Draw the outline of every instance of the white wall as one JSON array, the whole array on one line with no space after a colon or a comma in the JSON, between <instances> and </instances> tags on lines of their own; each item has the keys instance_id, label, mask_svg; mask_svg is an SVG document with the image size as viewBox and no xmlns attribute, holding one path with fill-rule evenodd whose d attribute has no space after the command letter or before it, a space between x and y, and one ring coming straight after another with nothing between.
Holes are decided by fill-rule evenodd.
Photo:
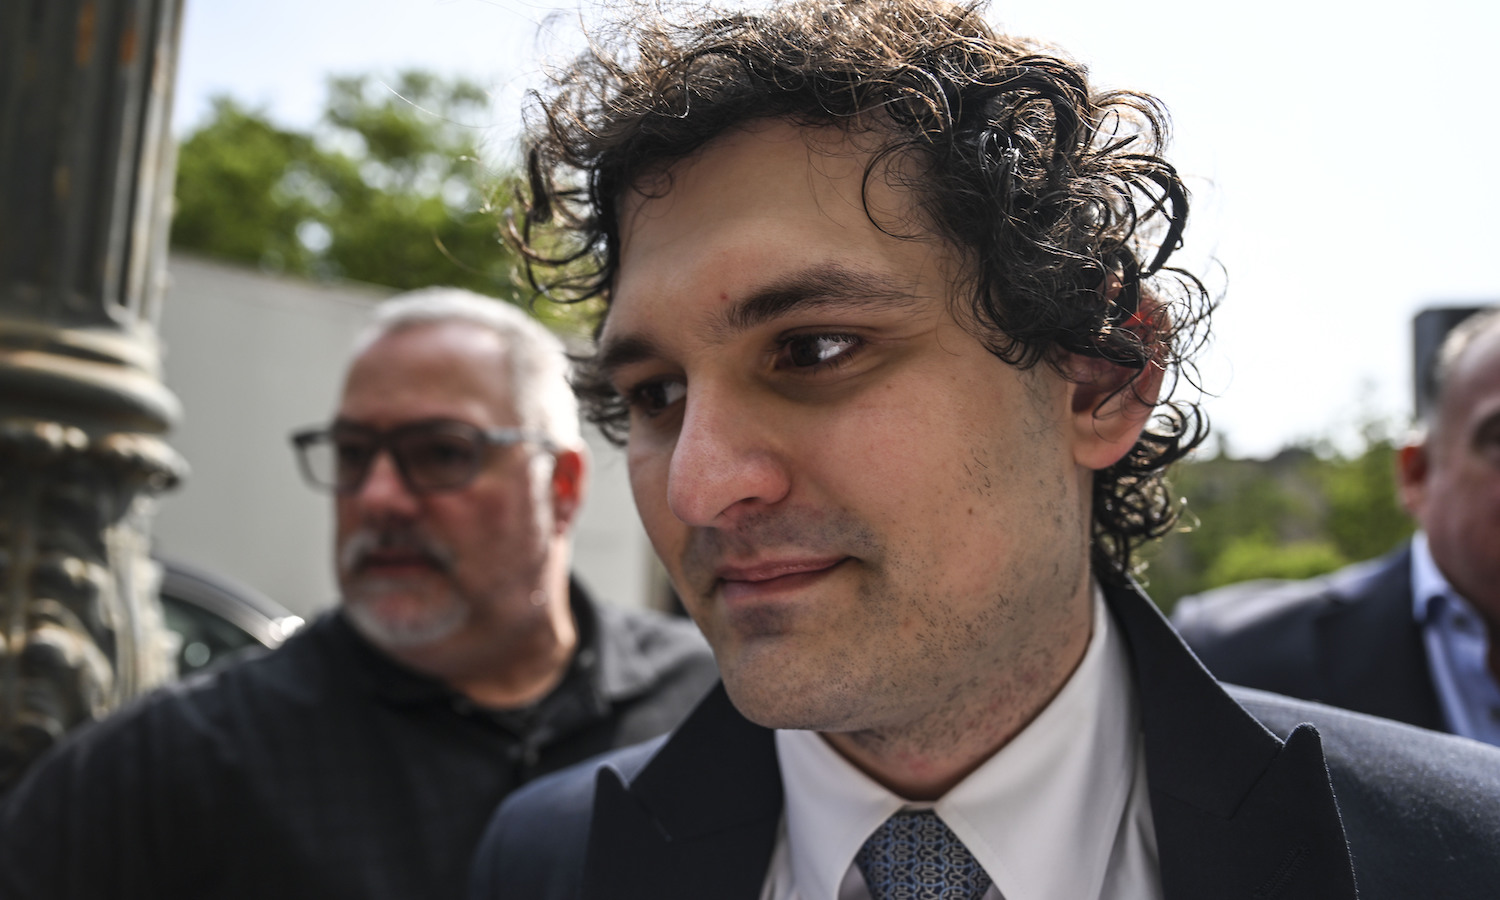
<instances>
[{"instance_id":1,"label":"white wall","mask_svg":"<svg viewBox=\"0 0 1500 900\"><path fill-rule=\"evenodd\" d=\"M331 501L302 484L286 435L296 428L326 422L335 408L348 348L371 305L392 292L358 284L323 285L174 253L169 263L170 285L161 322L166 381L184 405L184 420L168 439L192 468L184 487L162 499L154 529L158 551L244 582L303 615L332 604L336 597L331 561ZM582 579L600 599L624 605L646 606L652 580L650 549L631 502L622 455L588 430L596 475L575 538L575 565Z\"/></svg>"}]
</instances>

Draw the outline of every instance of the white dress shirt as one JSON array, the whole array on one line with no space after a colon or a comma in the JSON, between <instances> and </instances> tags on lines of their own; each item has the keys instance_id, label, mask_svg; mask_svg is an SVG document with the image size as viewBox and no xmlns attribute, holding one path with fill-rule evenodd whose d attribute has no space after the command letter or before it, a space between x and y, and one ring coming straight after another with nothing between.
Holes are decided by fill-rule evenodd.
<instances>
[{"instance_id":1,"label":"white dress shirt","mask_svg":"<svg viewBox=\"0 0 1500 900\"><path fill-rule=\"evenodd\" d=\"M785 797L783 818L761 900L869 900L868 890L853 860L866 838L890 815L904 808L931 808L954 831L994 881L984 900L1159 900L1161 895L1156 841L1148 794L1138 701L1126 650L1096 588L1093 633L1081 663L1054 700L1022 732L935 803L911 803L885 789L849 763L814 731L776 731L775 738Z\"/></svg>"},{"instance_id":2,"label":"white dress shirt","mask_svg":"<svg viewBox=\"0 0 1500 900\"><path fill-rule=\"evenodd\" d=\"M1464 597L1458 594L1446 580L1432 558L1426 535L1419 532L1411 542L1411 576L1415 619L1422 627L1429 670L1449 732L1495 745L1500 745L1500 688L1488 667L1488 630L1483 620Z\"/></svg>"}]
</instances>

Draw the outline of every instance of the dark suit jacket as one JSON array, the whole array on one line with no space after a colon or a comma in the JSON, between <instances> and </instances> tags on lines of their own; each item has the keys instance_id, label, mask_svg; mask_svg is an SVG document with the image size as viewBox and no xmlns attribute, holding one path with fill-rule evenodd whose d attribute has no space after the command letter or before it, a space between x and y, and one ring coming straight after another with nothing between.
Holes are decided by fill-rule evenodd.
<instances>
[{"instance_id":1,"label":"dark suit jacket","mask_svg":"<svg viewBox=\"0 0 1500 900\"><path fill-rule=\"evenodd\" d=\"M1411 553L1408 545L1386 557L1354 565L1324 578L1293 582L1263 582L1235 585L1182 600L1173 612L1172 622L1206 667L1223 681L1324 703L1443 731L1446 725L1431 680L1422 633L1412 616Z\"/></svg>"},{"instance_id":2,"label":"dark suit jacket","mask_svg":"<svg viewBox=\"0 0 1500 900\"><path fill-rule=\"evenodd\" d=\"M1466 740L1253 691L1229 694L1198 664L1150 603L1135 590L1106 592L1129 649L1140 694L1149 784L1166 900L1339 900L1358 896L1365 899L1494 898L1500 868L1500 751ZM471 899L594 900L601 898L756 900L762 887L780 820L782 794L772 732L742 718L719 688L668 738L613 754L540 781L510 797L491 823L476 859Z\"/></svg>"}]
</instances>

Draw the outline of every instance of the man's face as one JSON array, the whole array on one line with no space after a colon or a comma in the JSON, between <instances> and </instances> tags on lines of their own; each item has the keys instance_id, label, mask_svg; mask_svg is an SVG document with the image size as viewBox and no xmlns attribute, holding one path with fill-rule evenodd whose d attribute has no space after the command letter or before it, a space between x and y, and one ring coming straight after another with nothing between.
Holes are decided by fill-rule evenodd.
<instances>
[{"instance_id":1,"label":"man's face","mask_svg":"<svg viewBox=\"0 0 1500 900\"><path fill-rule=\"evenodd\" d=\"M632 406L628 456L634 494L648 533L686 605L713 646L730 695L744 714L767 726L843 731L899 727L941 707L1040 708L1029 693L1054 691L1076 663L1089 636L1087 477L1078 455L1091 438L1071 411L1075 387L1044 366L1024 373L995 359L950 313L955 257L941 241L894 239L873 225L861 204L861 176L869 156L837 133L771 123L722 136L622 203L620 268L600 349L604 370ZM868 195L869 207L899 228L913 228L907 197L875 179Z\"/></svg>"},{"instance_id":2,"label":"man's face","mask_svg":"<svg viewBox=\"0 0 1500 900\"><path fill-rule=\"evenodd\" d=\"M1458 361L1445 390L1434 429L1420 450L1403 450L1402 466L1403 500L1428 536L1434 560L1455 589L1478 608L1491 625L1500 624L1500 329L1493 328L1477 338Z\"/></svg>"},{"instance_id":3,"label":"man's face","mask_svg":"<svg viewBox=\"0 0 1500 900\"><path fill-rule=\"evenodd\" d=\"M388 451L378 454L358 491L337 497L337 570L345 607L363 634L395 655L461 649L495 630L495 623L512 623L517 631L542 609L532 602L558 531L545 476L533 476L533 444L489 449L480 472L470 484L453 490L414 494L402 480ZM420 324L385 335L357 358L348 371L337 422L381 430L432 420L457 420L485 429L518 426L501 339L487 329L460 323Z\"/></svg>"}]
</instances>

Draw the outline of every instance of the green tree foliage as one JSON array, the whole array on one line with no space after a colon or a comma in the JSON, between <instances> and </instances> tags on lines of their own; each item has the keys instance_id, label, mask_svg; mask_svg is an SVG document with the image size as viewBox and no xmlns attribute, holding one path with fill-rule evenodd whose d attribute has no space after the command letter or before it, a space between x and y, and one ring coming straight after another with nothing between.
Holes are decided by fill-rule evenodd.
<instances>
[{"instance_id":1,"label":"green tree foliage","mask_svg":"<svg viewBox=\"0 0 1500 900\"><path fill-rule=\"evenodd\" d=\"M1413 530L1413 524L1401 507L1395 478L1397 446L1389 437L1366 431L1366 450L1357 456L1337 457L1327 473L1323 488L1328 503L1327 530L1331 542L1350 560L1366 559L1384 553Z\"/></svg>"},{"instance_id":2,"label":"green tree foliage","mask_svg":"<svg viewBox=\"0 0 1500 900\"><path fill-rule=\"evenodd\" d=\"M172 239L176 247L313 278L346 278L405 290L432 285L453 285L512 300L530 298L513 281L516 259L500 240L500 218L485 199L510 193L506 177L486 170L479 156L489 114L486 93L473 82L409 70L388 84L367 76L332 78L321 124L308 134L285 129L229 98L216 98L208 121L181 144ZM578 319L581 312L549 309L539 311L548 319Z\"/></svg>"},{"instance_id":3,"label":"green tree foliage","mask_svg":"<svg viewBox=\"0 0 1500 900\"><path fill-rule=\"evenodd\" d=\"M1328 541L1298 541L1279 545L1260 537L1231 539L1212 560L1205 575L1205 586L1215 586L1262 578L1285 579L1305 579L1334 570L1346 564L1348 560Z\"/></svg>"},{"instance_id":4,"label":"green tree foliage","mask_svg":"<svg viewBox=\"0 0 1500 900\"><path fill-rule=\"evenodd\" d=\"M1329 446L1291 448L1268 460L1235 459L1223 451L1182 464L1173 476L1173 488L1184 504L1183 526L1146 551L1151 596L1168 610L1182 596L1226 584L1260 578L1309 578L1386 552L1411 533L1413 525L1399 505L1395 484L1395 442L1380 426L1368 426L1362 430L1363 446L1352 452L1340 452Z\"/></svg>"},{"instance_id":5,"label":"green tree foliage","mask_svg":"<svg viewBox=\"0 0 1500 900\"><path fill-rule=\"evenodd\" d=\"M245 110L230 98L215 98L210 120L183 143L179 151L175 214L172 224L172 241L175 246L301 274L313 272L314 254L297 239L297 230L304 222L317 221L318 208L283 187L291 173L324 156L310 137L278 129L259 115Z\"/></svg>"}]
</instances>

